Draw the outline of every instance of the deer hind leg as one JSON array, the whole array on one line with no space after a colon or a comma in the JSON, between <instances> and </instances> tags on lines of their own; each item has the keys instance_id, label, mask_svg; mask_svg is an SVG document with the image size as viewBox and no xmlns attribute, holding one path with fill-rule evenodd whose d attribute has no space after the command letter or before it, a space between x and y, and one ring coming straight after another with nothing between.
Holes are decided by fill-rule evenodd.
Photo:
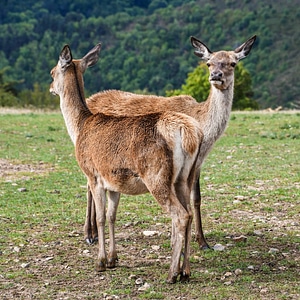
<instances>
[{"instance_id":1,"label":"deer hind leg","mask_svg":"<svg viewBox=\"0 0 300 300\"><path fill-rule=\"evenodd\" d=\"M201 251L202 250L210 249L210 247L205 238L202 227L201 210L201 198L200 183L199 178L200 180L200 172L198 172L194 181L191 193L191 197L193 201L194 205L194 209L195 229L195 237Z\"/></svg>"},{"instance_id":2,"label":"deer hind leg","mask_svg":"<svg viewBox=\"0 0 300 300\"><path fill-rule=\"evenodd\" d=\"M181 276L180 280L184 281L188 280L190 275L189 251L189 245L186 245L191 241L187 236L187 231L189 230L190 226L189 227L190 219L189 215L183 207L176 207L175 211L172 207L173 212L171 212L172 221L174 226L174 233L172 254L170 267L167 280L168 283L175 283L179 275ZM182 251L183 244L185 244L184 262L182 268L180 266L180 262Z\"/></svg>"},{"instance_id":3,"label":"deer hind leg","mask_svg":"<svg viewBox=\"0 0 300 300\"><path fill-rule=\"evenodd\" d=\"M167 279L167 283L176 283L177 279L181 272L180 264L180 260L184 241L185 241L190 216L181 202L177 197L175 191L173 191L162 184L160 184L160 187L156 187L156 189L152 189L148 187L149 190L164 210L170 214L172 221L172 227L173 235L171 240L172 246L172 251L171 262ZM189 261L184 264L189 268ZM186 273L186 277L190 276ZM187 260L189 257L187 254Z\"/></svg>"},{"instance_id":4,"label":"deer hind leg","mask_svg":"<svg viewBox=\"0 0 300 300\"><path fill-rule=\"evenodd\" d=\"M109 227L109 250L107 260L107 267L109 268L113 268L115 267L118 260L116 248L115 233L115 225L117 210L120 198L120 193L109 191L108 194L108 205L107 216Z\"/></svg>"},{"instance_id":5,"label":"deer hind leg","mask_svg":"<svg viewBox=\"0 0 300 300\"><path fill-rule=\"evenodd\" d=\"M105 271L106 269L107 262L107 258L105 248L105 232L106 212L105 214L106 208L106 194L105 190L101 187L99 183L95 182L94 178L92 178L92 181L89 181L90 190L94 200L96 216L96 219L98 231L98 239L99 249L97 262L96 266L96 270L100 272Z\"/></svg>"},{"instance_id":6,"label":"deer hind leg","mask_svg":"<svg viewBox=\"0 0 300 300\"><path fill-rule=\"evenodd\" d=\"M90 188L89 184L87 184L87 202L86 217L84 227L84 238L87 243L91 245L92 244L97 241L98 237L97 227L96 220L95 204L93 198Z\"/></svg>"},{"instance_id":7,"label":"deer hind leg","mask_svg":"<svg viewBox=\"0 0 300 300\"><path fill-rule=\"evenodd\" d=\"M193 218L193 214L190 203L190 194L191 190L186 181L184 180L178 180L175 184L176 195L185 211L184 212L187 219L184 236L184 242L183 261L180 273L180 282L184 282L189 280L191 272L190 267L190 252L191 234L192 222Z\"/></svg>"}]
</instances>

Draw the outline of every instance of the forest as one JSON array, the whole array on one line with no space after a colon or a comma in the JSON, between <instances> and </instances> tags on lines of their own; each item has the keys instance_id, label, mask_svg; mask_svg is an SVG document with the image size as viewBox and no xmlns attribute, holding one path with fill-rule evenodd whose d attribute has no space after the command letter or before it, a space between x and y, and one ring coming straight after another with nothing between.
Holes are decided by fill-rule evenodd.
<instances>
[{"instance_id":1,"label":"forest","mask_svg":"<svg viewBox=\"0 0 300 300\"><path fill-rule=\"evenodd\" d=\"M106 89L120 89L126 91L164 95L171 90L180 89L187 77L201 62L194 54L190 42L190 36L194 36L201 40L213 51L234 49L254 34L258 37L251 53L242 63L251 76L253 97L261 109L281 106L285 108L300 108L299 64L300 8L298 0L251 0L222 0L207 1L203 0L188 1L178 0L91 0L87 1L83 0L29 0L20 2L16 0L2 0L0 14L0 105L29 105L57 107L59 100L49 94L50 70L56 64L60 51L65 44L69 44L76 59L81 57L100 41L102 44L100 59L97 65L85 73L85 86L87 95Z\"/></svg>"}]
</instances>

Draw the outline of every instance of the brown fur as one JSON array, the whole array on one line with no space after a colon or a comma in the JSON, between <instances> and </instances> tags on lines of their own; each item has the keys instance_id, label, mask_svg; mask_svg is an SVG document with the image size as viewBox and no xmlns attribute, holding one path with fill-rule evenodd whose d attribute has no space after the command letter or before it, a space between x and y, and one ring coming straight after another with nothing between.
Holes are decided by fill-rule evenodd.
<instances>
[{"instance_id":1,"label":"brown fur","mask_svg":"<svg viewBox=\"0 0 300 300\"><path fill-rule=\"evenodd\" d=\"M115 267L117 256L115 244L114 225L120 193L135 195L150 192L162 207L172 217L172 242L173 250L167 282L175 283L180 273L182 281L190 279L190 266L189 259L192 215L189 197L195 173L197 155L203 136L198 124L194 119L183 114L165 111L133 117L111 116L100 113L93 115L87 108L83 92L83 74L86 68L93 65L97 62L100 50L100 45L98 45L80 60L72 60L72 55L69 47L65 46L61 52L58 64L51 72L53 79L50 88L50 92L59 95L61 108L69 134L75 146L76 157L79 165L86 176L88 181L88 205L95 203L96 225L98 229L99 247L97 270L103 271L108 267ZM104 230L106 218L106 200L108 200L108 208L107 215L110 232L110 243L108 256L105 250L105 239ZM182 266L180 266L180 259L183 245L185 254Z\"/></svg>"}]
</instances>

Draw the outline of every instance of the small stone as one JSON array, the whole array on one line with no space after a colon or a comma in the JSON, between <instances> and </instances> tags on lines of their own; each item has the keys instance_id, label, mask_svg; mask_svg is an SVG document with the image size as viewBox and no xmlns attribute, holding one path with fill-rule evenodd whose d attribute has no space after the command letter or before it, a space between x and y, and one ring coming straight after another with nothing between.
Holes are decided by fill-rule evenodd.
<instances>
[{"instance_id":1,"label":"small stone","mask_svg":"<svg viewBox=\"0 0 300 300\"><path fill-rule=\"evenodd\" d=\"M26 192L28 190L25 188L19 188L18 191L21 192Z\"/></svg>"},{"instance_id":2,"label":"small stone","mask_svg":"<svg viewBox=\"0 0 300 300\"><path fill-rule=\"evenodd\" d=\"M232 281L227 281L223 283L225 284L223 285L226 285L227 286L232 284Z\"/></svg>"},{"instance_id":3,"label":"small stone","mask_svg":"<svg viewBox=\"0 0 300 300\"><path fill-rule=\"evenodd\" d=\"M151 248L156 251L160 249L160 246L156 245L152 245Z\"/></svg>"},{"instance_id":4,"label":"small stone","mask_svg":"<svg viewBox=\"0 0 300 300\"><path fill-rule=\"evenodd\" d=\"M246 197L241 195L238 195L233 198L240 201L246 200L244 199L248 199Z\"/></svg>"},{"instance_id":5,"label":"small stone","mask_svg":"<svg viewBox=\"0 0 300 300\"><path fill-rule=\"evenodd\" d=\"M135 274L131 274L128 278L131 280L134 279L138 278L137 277Z\"/></svg>"},{"instance_id":6,"label":"small stone","mask_svg":"<svg viewBox=\"0 0 300 300\"><path fill-rule=\"evenodd\" d=\"M54 257L49 257L45 258L45 261L49 261L54 259Z\"/></svg>"},{"instance_id":7,"label":"small stone","mask_svg":"<svg viewBox=\"0 0 300 300\"><path fill-rule=\"evenodd\" d=\"M255 236L263 236L263 233L259 230L254 230L254 232L253 232Z\"/></svg>"},{"instance_id":8,"label":"small stone","mask_svg":"<svg viewBox=\"0 0 300 300\"><path fill-rule=\"evenodd\" d=\"M244 242L244 244L247 240L247 237L243 235L240 235L242 236L234 237L233 236L232 240L237 243L240 242Z\"/></svg>"},{"instance_id":9,"label":"small stone","mask_svg":"<svg viewBox=\"0 0 300 300\"><path fill-rule=\"evenodd\" d=\"M242 274L242 270L240 269L236 269L234 272L236 276L238 276Z\"/></svg>"},{"instance_id":10,"label":"small stone","mask_svg":"<svg viewBox=\"0 0 300 300\"><path fill-rule=\"evenodd\" d=\"M150 288L150 284L146 283L144 285L138 288L138 291L145 291L149 289Z\"/></svg>"},{"instance_id":11,"label":"small stone","mask_svg":"<svg viewBox=\"0 0 300 300\"><path fill-rule=\"evenodd\" d=\"M249 265L247 268L250 270L254 270L254 266L253 265Z\"/></svg>"},{"instance_id":12,"label":"small stone","mask_svg":"<svg viewBox=\"0 0 300 300\"><path fill-rule=\"evenodd\" d=\"M84 251L83 249L83 254L89 254L90 252L90 250L86 249Z\"/></svg>"},{"instance_id":13,"label":"small stone","mask_svg":"<svg viewBox=\"0 0 300 300\"><path fill-rule=\"evenodd\" d=\"M224 246L221 244L217 244L215 245L214 245L213 249L216 251L224 251L225 250L225 246Z\"/></svg>"},{"instance_id":14,"label":"small stone","mask_svg":"<svg viewBox=\"0 0 300 300\"><path fill-rule=\"evenodd\" d=\"M265 294L268 293L268 288L262 288L260 291L261 294Z\"/></svg>"},{"instance_id":15,"label":"small stone","mask_svg":"<svg viewBox=\"0 0 300 300\"><path fill-rule=\"evenodd\" d=\"M18 253L19 251L20 253L20 247L16 246L13 248L13 251Z\"/></svg>"},{"instance_id":16,"label":"small stone","mask_svg":"<svg viewBox=\"0 0 300 300\"><path fill-rule=\"evenodd\" d=\"M138 285L142 285L143 284L143 280L141 278L137 278L139 279L136 279L135 284Z\"/></svg>"},{"instance_id":17,"label":"small stone","mask_svg":"<svg viewBox=\"0 0 300 300\"><path fill-rule=\"evenodd\" d=\"M146 236L154 236L155 235L159 233L156 231L143 231L143 235Z\"/></svg>"},{"instance_id":18,"label":"small stone","mask_svg":"<svg viewBox=\"0 0 300 300\"><path fill-rule=\"evenodd\" d=\"M225 278L228 277L232 276L232 272L227 272L224 274Z\"/></svg>"},{"instance_id":19,"label":"small stone","mask_svg":"<svg viewBox=\"0 0 300 300\"><path fill-rule=\"evenodd\" d=\"M279 252L279 249L275 248L270 248L268 253L274 253L272 254Z\"/></svg>"},{"instance_id":20,"label":"small stone","mask_svg":"<svg viewBox=\"0 0 300 300\"><path fill-rule=\"evenodd\" d=\"M21 268L28 268L30 265L30 263L22 263L21 266Z\"/></svg>"},{"instance_id":21,"label":"small stone","mask_svg":"<svg viewBox=\"0 0 300 300\"><path fill-rule=\"evenodd\" d=\"M239 200L233 200L233 204L240 204L242 202Z\"/></svg>"}]
</instances>

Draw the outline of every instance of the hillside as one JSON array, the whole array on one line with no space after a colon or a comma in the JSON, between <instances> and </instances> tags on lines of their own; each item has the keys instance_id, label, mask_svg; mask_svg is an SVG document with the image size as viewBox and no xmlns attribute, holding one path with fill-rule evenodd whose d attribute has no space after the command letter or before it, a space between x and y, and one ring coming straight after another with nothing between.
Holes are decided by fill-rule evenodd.
<instances>
[{"instance_id":1,"label":"hillside","mask_svg":"<svg viewBox=\"0 0 300 300\"><path fill-rule=\"evenodd\" d=\"M23 3L16 1L4 1L0 14L0 70L6 68L6 79L20 82L18 86L19 90L31 90L37 85L47 91L50 79L49 72L56 63L59 52L65 43L69 44L73 50L75 57L80 57L101 40L103 46L100 61L96 67L87 71L85 80L88 93L93 93L99 90L115 88L130 91L139 91L164 95L166 90L180 88L187 76L197 65L199 60L193 53L189 38L192 34L202 40L211 50L232 49L254 34L258 34L258 39L250 55L243 63L251 74L255 98L259 103L261 108L282 106L291 107L300 103L300 85L297 78L300 55L298 50L300 30L298 24L300 17L300 10L297 0L273 1L244 0L240 1L226 0L204 1L160 0L144 1L140 0L108 1L70 1L30 1Z\"/></svg>"}]
</instances>

